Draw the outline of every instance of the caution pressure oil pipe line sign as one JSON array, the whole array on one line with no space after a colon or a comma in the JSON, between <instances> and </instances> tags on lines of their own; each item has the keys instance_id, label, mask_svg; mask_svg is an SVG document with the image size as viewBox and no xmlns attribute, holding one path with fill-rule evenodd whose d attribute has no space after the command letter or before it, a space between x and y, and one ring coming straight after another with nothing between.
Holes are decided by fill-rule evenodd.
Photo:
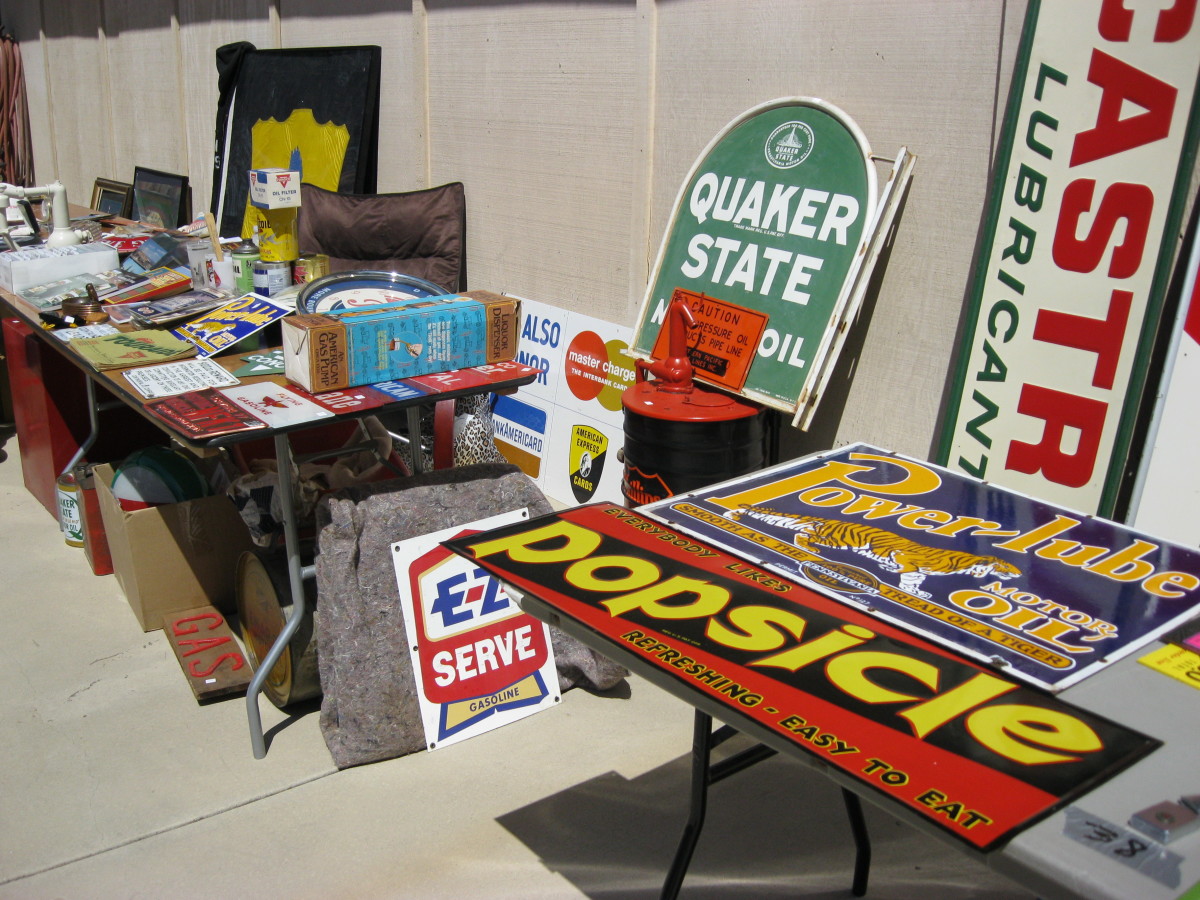
<instances>
[{"instance_id":1,"label":"caution pressure oil pipe line sign","mask_svg":"<svg viewBox=\"0 0 1200 900\"><path fill-rule=\"evenodd\" d=\"M1088 513L1114 516L1161 310L1177 246L1181 213L1196 154L1200 30L1195 1L1129 6L1117 0L1031 0L1016 66L966 322L937 459L959 470Z\"/></svg>"},{"instance_id":2,"label":"caution pressure oil pipe line sign","mask_svg":"<svg viewBox=\"0 0 1200 900\"><path fill-rule=\"evenodd\" d=\"M546 607L543 614L580 623L621 661L637 660L679 695L721 705L732 724L751 722L778 743L816 757L977 848L987 849L1158 747L1156 741L999 675L634 511L600 503L447 542L450 547Z\"/></svg>"},{"instance_id":3,"label":"caution pressure oil pipe line sign","mask_svg":"<svg viewBox=\"0 0 1200 900\"><path fill-rule=\"evenodd\" d=\"M670 302L681 291L698 322L689 339L688 355L697 378L774 408L795 414L801 425L810 417L861 296L873 257L870 251L875 234L891 218L876 216L881 207L893 212L913 159L903 148L881 199L871 148L858 126L835 105L813 98L782 98L755 107L733 121L715 137L693 166L679 192L640 315L630 352L645 359L662 357L655 345Z\"/></svg>"}]
</instances>

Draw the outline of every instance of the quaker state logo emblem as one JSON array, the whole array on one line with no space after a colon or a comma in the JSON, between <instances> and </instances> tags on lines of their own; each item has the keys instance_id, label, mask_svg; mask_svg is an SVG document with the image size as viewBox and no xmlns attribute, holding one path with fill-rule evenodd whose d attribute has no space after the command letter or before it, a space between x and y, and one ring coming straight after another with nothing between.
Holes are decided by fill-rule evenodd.
<instances>
[{"instance_id":1,"label":"quaker state logo emblem","mask_svg":"<svg viewBox=\"0 0 1200 900\"><path fill-rule=\"evenodd\" d=\"M778 126L769 135L764 146L764 151L767 162L772 166L779 169L787 169L800 165L808 156L814 147L814 136L810 125L800 121L789 121Z\"/></svg>"}]
</instances>

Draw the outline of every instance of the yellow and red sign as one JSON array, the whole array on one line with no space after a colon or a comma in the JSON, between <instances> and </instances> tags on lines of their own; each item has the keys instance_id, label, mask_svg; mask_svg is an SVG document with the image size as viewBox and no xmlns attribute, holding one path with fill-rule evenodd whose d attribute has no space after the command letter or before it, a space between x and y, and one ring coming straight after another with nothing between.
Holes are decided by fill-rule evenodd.
<instances>
[{"instance_id":1,"label":"yellow and red sign","mask_svg":"<svg viewBox=\"0 0 1200 900\"><path fill-rule=\"evenodd\" d=\"M778 745L812 754L978 848L989 847L1157 748L1159 742L996 674L950 652L620 506L596 504L450 541L445 544L526 595L526 607L581 625L603 651L645 673L690 702L721 706L726 721L748 723Z\"/></svg>"}]
</instances>

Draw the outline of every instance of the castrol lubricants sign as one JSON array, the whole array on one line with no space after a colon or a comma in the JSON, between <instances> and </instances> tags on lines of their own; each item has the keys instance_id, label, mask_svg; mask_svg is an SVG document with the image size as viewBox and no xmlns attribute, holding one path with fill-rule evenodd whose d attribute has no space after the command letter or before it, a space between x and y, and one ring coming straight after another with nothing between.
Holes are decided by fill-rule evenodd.
<instances>
[{"instance_id":1,"label":"castrol lubricants sign","mask_svg":"<svg viewBox=\"0 0 1200 900\"><path fill-rule=\"evenodd\" d=\"M555 665L548 630L544 624L520 611L499 582L477 566L441 546L440 541L470 535L484 529L526 520L527 512L520 510L392 544L393 556L428 749L435 749L482 733L556 704L560 700Z\"/></svg>"},{"instance_id":2,"label":"castrol lubricants sign","mask_svg":"<svg viewBox=\"0 0 1200 900\"><path fill-rule=\"evenodd\" d=\"M1196 85L1200 62L1200 26L1194 0L1165 4L1135 4L1103 0L1048 0L1030 3L997 158L996 172L939 450L939 462L977 477L1090 514L1119 515L1120 496L1154 349L1161 309L1178 247L1180 220L1196 152Z\"/></svg>"}]
</instances>

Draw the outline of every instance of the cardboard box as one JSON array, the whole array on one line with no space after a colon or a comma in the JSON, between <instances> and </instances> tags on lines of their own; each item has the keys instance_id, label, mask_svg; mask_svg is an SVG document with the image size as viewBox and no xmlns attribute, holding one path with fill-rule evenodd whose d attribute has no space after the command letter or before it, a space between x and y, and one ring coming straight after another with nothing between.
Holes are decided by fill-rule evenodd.
<instances>
[{"instance_id":1,"label":"cardboard box","mask_svg":"<svg viewBox=\"0 0 1200 900\"><path fill-rule=\"evenodd\" d=\"M311 392L321 392L512 360L516 354L520 314L520 300L486 291L473 291L458 295L412 299L397 303L366 307L339 314L299 314L282 320L282 336L286 377Z\"/></svg>"},{"instance_id":2,"label":"cardboard box","mask_svg":"<svg viewBox=\"0 0 1200 900\"><path fill-rule=\"evenodd\" d=\"M104 463L95 467L95 484L115 575L144 632L160 629L165 614L208 604L230 614L236 609L236 566L242 553L253 548L249 532L231 500L224 495L131 511L123 510L111 491L113 467Z\"/></svg>"},{"instance_id":3,"label":"cardboard box","mask_svg":"<svg viewBox=\"0 0 1200 900\"><path fill-rule=\"evenodd\" d=\"M18 294L26 288L81 274L91 274L109 271L119 268L121 264L116 249L101 242L56 247L31 247L13 251L0 252L0 287Z\"/></svg>"},{"instance_id":4,"label":"cardboard box","mask_svg":"<svg viewBox=\"0 0 1200 900\"><path fill-rule=\"evenodd\" d=\"M296 207L301 205L300 175L298 171L279 168L263 168L250 170L250 198L253 206L262 209L278 209Z\"/></svg>"}]
</instances>

